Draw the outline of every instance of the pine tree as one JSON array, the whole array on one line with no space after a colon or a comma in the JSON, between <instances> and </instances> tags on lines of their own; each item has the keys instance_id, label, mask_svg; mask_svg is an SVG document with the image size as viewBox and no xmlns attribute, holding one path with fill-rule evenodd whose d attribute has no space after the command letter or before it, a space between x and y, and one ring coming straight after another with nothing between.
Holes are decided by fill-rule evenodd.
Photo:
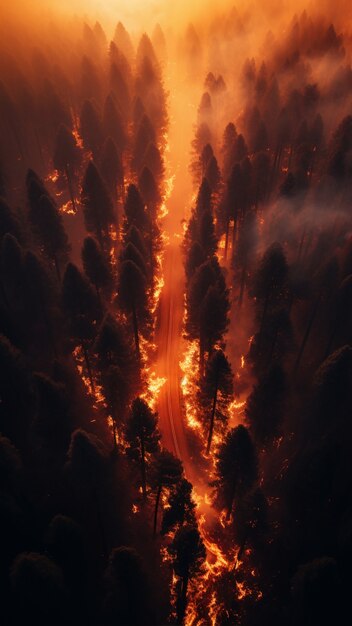
<instances>
[{"instance_id":1,"label":"pine tree","mask_svg":"<svg viewBox=\"0 0 352 626\"><path fill-rule=\"evenodd\" d=\"M109 227L115 223L115 217L112 202L105 185L97 168L92 161L88 164L82 184L81 198L83 207L85 223L87 231L95 234L102 249L105 250L109 239Z\"/></svg>"},{"instance_id":2,"label":"pine tree","mask_svg":"<svg viewBox=\"0 0 352 626\"><path fill-rule=\"evenodd\" d=\"M29 171L27 175L27 188L29 204L29 217L34 234L40 247L44 253L54 264L59 281L61 278L61 266L67 262L68 254L70 248L64 227L62 218L54 202L48 193L43 184L36 175Z\"/></svg>"},{"instance_id":3,"label":"pine tree","mask_svg":"<svg viewBox=\"0 0 352 626\"><path fill-rule=\"evenodd\" d=\"M90 100L86 100L83 105L80 117L80 133L85 148L92 153L95 159L100 153L103 142L103 134L101 121L94 105Z\"/></svg>"},{"instance_id":4,"label":"pine tree","mask_svg":"<svg viewBox=\"0 0 352 626\"><path fill-rule=\"evenodd\" d=\"M126 424L125 435L129 448L129 454L139 462L141 471L141 482L143 497L145 500L147 493L147 475L148 455L157 453L159 446L160 438L160 434L157 427L158 421L157 416L142 398L136 398L132 405L130 415Z\"/></svg>"},{"instance_id":5,"label":"pine tree","mask_svg":"<svg viewBox=\"0 0 352 626\"><path fill-rule=\"evenodd\" d=\"M151 484L156 488L156 496L154 513L153 534L156 536L158 516L158 512L162 491L164 487L171 488L178 484L182 477L183 473L183 469L181 461L168 451L163 449L155 457L153 463L151 474Z\"/></svg>"},{"instance_id":6,"label":"pine tree","mask_svg":"<svg viewBox=\"0 0 352 626\"><path fill-rule=\"evenodd\" d=\"M173 565L175 573L180 579L181 583L178 587L177 608L177 615L178 623L182 624L186 613L188 588L189 582L201 569L206 557L205 547L198 530L195 526L189 525L187 526L182 526L178 531L175 536L170 549L173 556Z\"/></svg>"},{"instance_id":7,"label":"pine tree","mask_svg":"<svg viewBox=\"0 0 352 626\"><path fill-rule=\"evenodd\" d=\"M137 357L140 361L140 328L147 330L149 323L148 298L146 280L139 267L132 260L126 260L121 263L119 274L118 287L118 299L123 310L131 317L133 329Z\"/></svg>"},{"instance_id":8,"label":"pine tree","mask_svg":"<svg viewBox=\"0 0 352 626\"><path fill-rule=\"evenodd\" d=\"M217 453L216 470L216 479L214 483L216 490L219 504L226 508L228 519L231 516L234 503L238 498L241 498L252 489L257 479L257 460L255 450L248 431L242 424L228 432Z\"/></svg>"},{"instance_id":9,"label":"pine tree","mask_svg":"<svg viewBox=\"0 0 352 626\"><path fill-rule=\"evenodd\" d=\"M162 521L162 534L168 533L176 527L182 527L185 523L195 525L196 521L195 511L196 505L192 497L192 485L184 477L177 485L175 490L169 498L168 507L164 509Z\"/></svg>"},{"instance_id":10,"label":"pine tree","mask_svg":"<svg viewBox=\"0 0 352 626\"><path fill-rule=\"evenodd\" d=\"M209 454L214 432L214 430L223 430L227 423L228 419L228 408L233 396L233 376L230 364L224 353L220 350L216 350L209 360L207 366L204 378L201 385L200 399L204 413L204 419L208 432L206 453Z\"/></svg>"},{"instance_id":11,"label":"pine tree","mask_svg":"<svg viewBox=\"0 0 352 626\"><path fill-rule=\"evenodd\" d=\"M76 210L73 181L77 174L77 169L80 163L81 159L80 151L76 143L74 136L67 126L61 125L57 133L56 144L53 159L53 163L55 168L60 174L65 176L73 208L75 212Z\"/></svg>"},{"instance_id":12,"label":"pine tree","mask_svg":"<svg viewBox=\"0 0 352 626\"><path fill-rule=\"evenodd\" d=\"M100 291L108 289L112 286L112 273L111 268L97 241L92 237L86 237L83 243L82 254L83 267L86 275L95 287L99 300L100 298Z\"/></svg>"}]
</instances>

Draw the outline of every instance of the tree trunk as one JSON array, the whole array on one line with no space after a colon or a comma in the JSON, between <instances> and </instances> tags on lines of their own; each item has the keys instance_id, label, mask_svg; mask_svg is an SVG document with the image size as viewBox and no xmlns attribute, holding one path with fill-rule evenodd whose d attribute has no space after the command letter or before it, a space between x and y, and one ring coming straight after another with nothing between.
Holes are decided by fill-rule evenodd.
<instances>
[{"instance_id":1,"label":"tree trunk","mask_svg":"<svg viewBox=\"0 0 352 626\"><path fill-rule=\"evenodd\" d=\"M304 335L298 355L295 363L294 370L294 374L298 371L301 359L312 329L315 318L318 310L318 306L320 301L320 293L316 299L314 304L308 324Z\"/></svg>"},{"instance_id":2,"label":"tree trunk","mask_svg":"<svg viewBox=\"0 0 352 626\"><path fill-rule=\"evenodd\" d=\"M116 451L117 447L117 428L116 421L115 417L112 418L113 424L113 431L114 447L114 451Z\"/></svg>"},{"instance_id":3,"label":"tree trunk","mask_svg":"<svg viewBox=\"0 0 352 626\"><path fill-rule=\"evenodd\" d=\"M180 591L178 600L177 617L178 623L181 624L183 623L185 617L187 605L187 596L189 577L188 572L182 579L182 585Z\"/></svg>"},{"instance_id":4,"label":"tree trunk","mask_svg":"<svg viewBox=\"0 0 352 626\"><path fill-rule=\"evenodd\" d=\"M304 229L300 242L299 248L297 261L299 261L301 257L303 247L305 239L306 231L306 229Z\"/></svg>"},{"instance_id":5,"label":"tree trunk","mask_svg":"<svg viewBox=\"0 0 352 626\"><path fill-rule=\"evenodd\" d=\"M219 382L218 377L219 379L219 375L217 372L217 374L214 393L213 400L212 412L211 415L209 432L207 444L206 453L209 454L213 435L214 425L215 415L217 403L218 387Z\"/></svg>"},{"instance_id":6,"label":"tree trunk","mask_svg":"<svg viewBox=\"0 0 352 626\"><path fill-rule=\"evenodd\" d=\"M67 182L69 193L73 209L76 214L76 207L73 190L71 175L70 176L69 167L67 163L65 166L65 171Z\"/></svg>"},{"instance_id":7,"label":"tree trunk","mask_svg":"<svg viewBox=\"0 0 352 626\"><path fill-rule=\"evenodd\" d=\"M140 449L141 457L141 466L142 486L142 490L144 501L146 498L146 473L145 454L145 450L144 439L142 435L140 438L141 451Z\"/></svg>"},{"instance_id":8,"label":"tree trunk","mask_svg":"<svg viewBox=\"0 0 352 626\"><path fill-rule=\"evenodd\" d=\"M140 349L139 338L138 321L136 311L135 303L133 302L132 308L133 324L134 337L135 341L135 345L138 362L140 362Z\"/></svg>"},{"instance_id":9,"label":"tree trunk","mask_svg":"<svg viewBox=\"0 0 352 626\"><path fill-rule=\"evenodd\" d=\"M158 511L159 505L162 489L162 485L160 484L157 492L155 505L154 516L153 533L153 537L155 537L156 536L157 522Z\"/></svg>"}]
</instances>

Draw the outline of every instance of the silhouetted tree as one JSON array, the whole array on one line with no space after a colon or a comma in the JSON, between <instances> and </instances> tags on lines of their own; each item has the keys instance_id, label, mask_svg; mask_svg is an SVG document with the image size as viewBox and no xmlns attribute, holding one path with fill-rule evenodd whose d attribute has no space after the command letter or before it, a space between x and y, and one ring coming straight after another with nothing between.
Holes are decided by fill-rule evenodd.
<instances>
[{"instance_id":1,"label":"silhouetted tree","mask_svg":"<svg viewBox=\"0 0 352 626\"><path fill-rule=\"evenodd\" d=\"M151 171L146 167L144 167L139 177L138 182L139 189L144 201L148 208L151 219L156 219L156 210L161 201L161 195L158 186L154 177Z\"/></svg>"},{"instance_id":2,"label":"silhouetted tree","mask_svg":"<svg viewBox=\"0 0 352 626\"><path fill-rule=\"evenodd\" d=\"M298 570L292 579L291 590L293 605L293 622L294 626L298 625L307 626L312 626L319 623L322 626L326 626L336 619L338 619L341 612L340 609L339 597L341 586L338 573L338 569L336 561L331 558L324 557L309 562L300 566Z\"/></svg>"},{"instance_id":3,"label":"silhouetted tree","mask_svg":"<svg viewBox=\"0 0 352 626\"><path fill-rule=\"evenodd\" d=\"M162 534L168 533L176 527L182 527L185 523L195 525L196 523L196 518L195 513L196 505L192 497L192 485L184 477L176 486L175 490L171 495L168 503L169 507L164 509L162 521Z\"/></svg>"},{"instance_id":4,"label":"silhouetted tree","mask_svg":"<svg viewBox=\"0 0 352 626\"><path fill-rule=\"evenodd\" d=\"M334 257L322 265L315 274L313 278L312 291L315 296L306 327L295 362L294 368L296 373L298 371L304 352L306 346L319 311L319 307L323 309L325 303L330 301L337 288L338 266L336 257Z\"/></svg>"},{"instance_id":5,"label":"silhouetted tree","mask_svg":"<svg viewBox=\"0 0 352 626\"><path fill-rule=\"evenodd\" d=\"M205 255L203 250L198 242L194 242L190 248L188 252L186 261L185 266L185 270L188 282L192 277L197 268L205 261Z\"/></svg>"},{"instance_id":6,"label":"silhouetted tree","mask_svg":"<svg viewBox=\"0 0 352 626\"><path fill-rule=\"evenodd\" d=\"M35 373L33 380L36 396L36 413L34 423L34 428L39 435L44 438L46 444L50 446L51 450L55 449L57 451L61 450L66 451L68 445L71 430L70 425L70 421L68 397L63 384L54 381L44 374Z\"/></svg>"},{"instance_id":7,"label":"silhouetted tree","mask_svg":"<svg viewBox=\"0 0 352 626\"><path fill-rule=\"evenodd\" d=\"M67 454L67 458L66 469L72 481L80 496L89 498L93 503L97 519L97 525L100 534L102 549L105 555L107 554L107 540L102 515L101 508L100 487L105 475L106 461L106 453L100 441L93 435L88 433L80 429L76 429L72 434Z\"/></svg>"},{"instance_id":8,"label":"silhouetted tree","mask_svg":"<svg viewBox=\"0 0 352 626\"><path fill-rule=\"evenodd\" d=\"M154 536L156 535L158 512L162 490L165 487L171 488L178 484L182 477L183 470L181 461L168 451L163 449L154 457L151 474L151 484L156 488L156 496L154 513L153 532Z\"/></svg>"},{"instance_id":9,"label":"silhouetted tree","mask_svg":"<svg viewBox=\"0 0 352 626\"><path fill-rule=\"evenodd\" d=\"M82 260L85 273L91 282L95 287L98 298L100 298L100 290L109 289L112 284L112 275L111 268L97 241L92 237L86 237L83 244L82 253Z\"/></svg>"},{"instance_id":10,"label":"silhouetted tree","mask_svg":"<svg viewBox=\"0 0 352 626\"><path fill-rule=\"evenodd\" d=\"M9 206L4 198L0 196L0 238L1 238L8 233L14 236L17 240L21 241L23 237L21 225L19 220L15 212Z\"/></svg>"},{"instance_id":11,"label":"silhouetted tree","mask_svg":"<svg viewBox=\"0 0 352 626\"><path fill-rule=\"evenodd\" d=\"M147 279L148 275L148 271L147 269L146 262L138 248L131 242L128 242L121 252L119 259L121 263L128 260L133 262L139 269L145 278Z\"/></svg>"},{"instance_id":12,"label":"silhouetted tree","mask_svg":"<svg viewBox=\"0 0 352 626\"><path fill-rule=\"evenodd\" d=\"M116 201L120 193L123 197L124 189L123 191L124 183L124 175L123 164L117 150L114 140L109 136L104 143L100 163L100 170L109 192L114 200Z\"/></svg>"},{"instance_id":13,"label":"silhouetted tree","mask_svg":"<svg viewBox=\"0 0 352 626\"><path fill-rule=\"evenodd\" d=\"M70 249L67 236L63 224L62 218L54 202L40 181L28 171L27 178L27 188L29 203L29 216L33 231L40 247L44 253L54 264L59 280L61 275L60 266L67 261L68 253Z\"/></svg>"},{"instance_id":14,"label":"silhouetted tree","mask_svg":"<svg viewBox=\"0 0 352 626\"><path fill-rule=\"evenodd\" d=\"M61 569L55 563L45 556L34 552L27 552L17 556L12 566L10 576L14 603L15 619L19 622L28 620L42 625L49 624L62 624L66 614L65 610L67 598Z\"/></svg>"},{"instance_id":15,"label":"silhouetted tree","mask_svg":"<svg viewBox=\"0 0 352 626\"><path fill-rule=\"evenodd\" d=\"M237 501L236 508L236 513L234 516L234 529L235 541L239 546L239 550L236 559L241 560L246 545L249 545L257 551L261 550L266 539L269 528L268 523L268 503L263 493L260 488L256 488Z\"/></svg>"},{"instance_id":16,"label":"silhouetted tree","mask_svg":"<svg viewBox=\"0 0 352 626\"><path fill-rule=\"evenodd\" d=\"M254 277L252 292L256 299L257 312L260 317L260 325L256 349L260 352L262 338L267 316L272 311L280 304L282 306L288 298L288 267L286 259L281 246L276 242L267 249L262 258L257 271Z\"/></svg>"},{"instance_id":17,"label":"silhouetted tree","mask_svg":"<svg viewBox=\"0 0 352 626\"><path fill-rule=\"evenodd\" d=\"M160 435L157 425L158 421L157 416L143 399L137 398L133 402L128 420L126 424L125 435L129 448L129 454L140 463L141 473L141 482L143 497L146 498L147 492L147 472L148 456L157 452L159 447Z\"/></svg>"},{"instance_id":18,"label":"silhouetted tree","mask_svg":"<svg viewBox=\"0 0 352 626\"><path fill-rule=\"evenodd\" d=\"M8 233L2 238L0 250L1 289L1 294L4 306L13 314L18 314L22 317L23 311L24 272L24 257L23 250L14 236Z\"/></svg>"},{"instance_id":19,"label":"silhouetted tree","mask_svg":"<svg viewBox=\"0 0 352 626\"><path fill-rule=\"evenodd\" d=\"M227 315L229 308L228 292L222 271L216 259L213 259L202 264L196 269L190 282L187 294L187 319L186 328L191 338L200 340L200 369L203 370L204 353L207 347L211 351L213 342L221 338L227 327ZM206 335L212 324L211 335Z\"/></svg>"},{"instance_id":20,"label":"silhouetted tree","mask_svg":"<svg viewBox=\"0 0 352 626\"><path fill-rule=\"evenodd\" d=\"M57 351L56 344L56 336L58 333L56 322L58 315L57 308L57 294L55 293L53 284L45 266L37 256L31 252L27 252L25 256L23 269L24 273L24 293L27 322L30 331L29 336L29 341L33 340L37 341L43 330L53 355L56 355Z\"/></svg>"},{"instance_id":21,"label":"silhouetted tree","mask_svg":"<svg viewBox=\"0 0 352 626\"><path fill-rule=\"evenodd\" d=\"M215 485L219 504L226 508L228 519L231 516L234 503L238 498L241 498L252 489L257 479L257 462L255 450L248 431L243 425L239 425L228 432L217 453Z\"/></svg>"},{"instance_id":22,"label":"silhouetted tree","mask_svg":"<svg viewBox=\"0 0 352 626\"><path fill-rule=\"evenodd\" d=\"M204 420L208 428L207 446L206 450L208 455L209 453L213 436L215 424L221 424L222 429L226 426L228 418L228 407L233 395L233 376L230 364L224 353L220 350L216 350L208 361L204 378L201 384L200 398L204 412Z\"/></svg>"},{"instance_id":23,"label":"silhouetted tree","mask_svg":"<svg viewBox=\"0 0 352 626\"><path fill-rule=\"evenodd\" d=\"M147 214L145 210L145 206L138 189L135 185L132 184L128 186L125 204L125 233L133 226L140 230L144 237L150 230L150 223Z\"/></svg>"},{"instance_id":24,"label":"silhouetted tree","mask_svg":"<svg viewBox=\"0 0 352 626\"><path fill-rule=\"evenodd\" d=\"M103 141L103 134L101 121L94 105L90 100L86 100L83 105L80 116L80 134L82 138L84 146L87 150L91 151L95 159L100 153Z\"/></svg>"},{"instance_id":25,"label":"silhouetted tree","mask_svg":"<svg viewBox=\"0 0 352 626\"><path fill-rule=\"evenodd\" d=\"M121 307L131 316L133 328L136 352L138 360L140 360L140 343L139 339L140 327L147 329L149 322L148 299L146 288L146 280L138 266L132 260L126 260L121 265L119 273L118 290L118 296Z\"/></svg>"},{"instance_id":26,"label":"silhouetted tree","mask_svg":"<svg viewBox=\"0 0 352 626\"><path fill-rule=\"evenodd\" d=\"M91 285L81 272L71 262L67 267L64 275L62 287L62 299L63 309L68 319L70 337L74 344L81 347L84 357L86 366L92 389L94 389L94 382L88 348L93 342L96 332L96 323L100 316L99 303Z\"/></svg>"},{"instance_id":27,"label":"silhouetted tree","mask_svg":"<svg viewBox=\"0 0 352 626\"><path fill-rule=\"evenodd\" d=\"M0 339L0 363L2 374L0 381L0 394L1 398L0 409L0 432L7 437L21 450L27 443L28 430L33 416L34 402L32 386L31 373L27 366L24 358L20 351L11 344L3 335Z\"/></svg>"},{"instance_id":28,"label":"silhouetted tree","mask_svg":"<svg viewBox=\"0 0 352 626\"><path fill-rule=\"evenodd\" d=\"M117 321L107 314L98 332L94 347L94 351L96 358L97 379L102 388L107 405L107 410L113 421L114 445L117 445L117 435L125 421L127 408L138 386L137 375L137 367L133 352L126 335L126 329Z\"/></svg>"},{"instance_id":29,"label":"silhouetted tree","mask_svg":"<svg viewBox=\"0 0 352 626\"><path fill-rule=\"evenodd\" d=\"M207 351L210 356L216 342L221 341L227 329L229 322L228 314L230 307L227 290L220 290L219 285L211 285L202 301L200 308L200 327L199 329L201 354Z\"/></svg>"},{"instance_id":30,"label":"silhouetted tree","mask_svg":"<svg viewBox=\"0 0 352 626\"><path fill-rule=\"evenodd\" d=\"M112 202L107 190L98 170L92 161L88 164L82 184L81 198L83 207L85 223L87 231L95 234L99 242L102 249L105 250L109 237L109 227L114 224L116 217L114 213Z\"/></svg>"},{"instance_id":31,"label":"silhouetted tree","mask_svg":"<svg viewBox=\"0 0 352 626\"><path fill-rule=\"evenodd\" d=\"M217 239L215 232L215 228L214 221L212 215L209 211L205 211L199 219L198 226L198 240L207 257L212 257L215 253L217 249L218 244Z\"/></svg>"},{"instance_id":32,"label":"silhouetted tree","mask_svg":"<svg viewBox=\"0 0 352 626\"><path fill-rule=\"evenodd\" d=\"M189 525L180 528L176 534L170 548L173 558L173 566L175 573L180 579L177 592L177 620L179 624L182 624L186 613L188 586L190 579L194 577L201 569L206 557L206 551L198 530L195 526Z\"/></svg>"},{"instance_id":33,"label":"silhouetted tree","mask_svg":"<svg viewBox=\"0 0 352 626\"><path fill-rule=\"evenodd\" d=\"M233 156L234 148L237 138L237 132L234 125L231 121L226 127L224 131L221 151L222 157L222 174L224 181L227 181L230 175L232 169L234 165Z\"/></svg>"},{"instance_id":34,"label":"silhouetted tree","mask_svg":"<svg viewBox=\"0 0 352 626\"><path fill-rule=\"evenodd\" d=\"M126 148L127 139L122 119L118 112L113 96L109 94L105 101L103 116L103 130L106 137L112 137L120 155Z\"/></svg>"},{"instance_id":35,"label":"silhouetted tree","mask_svg":"<svg viewBox=\"0 0 352 626\"><path fill-rule=\"evenodd\" d=\"M322 364L318 369L313 380L314 402L314 407L317 423L321 429L325 426L332 427L336 427L336 423L345 424L352 407L352 347L347 345L333 352ZM335 425L331 423L331 416L336 415Z\"/></svg>"},{"instance_id":36,"label":"silhouetted tree","mask_svg":"<svg viewBox=\"0 0 352 626\"><path fill-rule=\"evenodd\" d=\"M243 222L240 229L236 248L234 257L234 261L235 270L238 265L241 270L241 274L240 291L238 301L240 307L242 305L245 288L249 272L254 261L258 239L256 216L253 211L248 211L245 215Z\"/></svg>"},{"instance_id":37,"label":"silhouetted tree","mask_svg":"<svg viewBox=\"0 0 352 626\"><path fill-rule=\"evenodd\" d=\"M260 377L258 384L255 385L252 392L249 397L246 406L246 417L248 421L255 440L260 443L266 443L279 434L280 430L282 426L285 394L285 378L283 370L280 365L274 365Z\"/></svg>"},{"instance_id":38,"label":"silhouetted tree","mask_svg":"<svg viewBox=\"0 0 352 626\"><path fill-rule=\"evenodd\" d=\"M150 605L148 584L140 556L133 548L124 547L114 548L110 555L108 567L106 572L107 592L104 603L104 613L108 624L119 623L129 626L138 626L143 623L147 626L151 626L153 622L153 613Z\"/></svg>"},{"instance_id":39,"label":"silhouetted tree","mask_svg":"<svg viewBox=\"0 0 352 626\"><path fill-rule=\"evenodd\" d=\"M72 133L67 126L61 125L58 132L56 140L56 144L53 159L53 163L56 170L62 175L66 177L68 188L73 208L75 211L76 209L73 184L73 179L77 173L77 169L81 160L81 154L74 137Z\"/></svg>"},{"instance_id":40,"label":"silhouetted tree","mask_svg":"<svg viewBox=\"0 0 352 626\"><path fill-rule=\"evenodd\" d=\"M216 157L213 155L210 159L207 165L204 176L208 182L210 187L213 194L216 194L219 190L221 179L220 169L219 168Z\"/></svg>"}]
</instances>

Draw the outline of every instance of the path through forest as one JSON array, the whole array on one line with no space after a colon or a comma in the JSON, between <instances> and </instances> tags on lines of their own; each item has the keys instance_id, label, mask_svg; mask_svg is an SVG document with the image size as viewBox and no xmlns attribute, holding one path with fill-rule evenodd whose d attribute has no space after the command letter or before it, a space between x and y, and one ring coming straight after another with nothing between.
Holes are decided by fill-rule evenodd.
<instances>
[{"instance_id":1,"label":"path through forest","mask_svg":"<svg viewBox=\"0 0 352 626\"><path fill-rule=\"evenodd\" d=\"M176 64L169 63L165 70L165 83L169 91L170 123L168 139L169 147L166 157L168 164L168 175L173 177L172 191L167 203L168 214L162 226L166 237L163 265L164 285L160 298L156 338L157 350L156 375L166 379L159 395L158 404L159 422L164 446L180 458L183 462L186 473L190 479L192 473L187 444L180 386L181 378L180 362L182 355L182 327L184 308L183 296L184 292L184 272L181 245L183 237L183 221L187 216L187 208L191 201L192 193L192 182L188 167L190 158L190 150L195 114L195 106L190 99L189 90L185 88L184 80L179 79Z\"/></svg>"}]
</instances>

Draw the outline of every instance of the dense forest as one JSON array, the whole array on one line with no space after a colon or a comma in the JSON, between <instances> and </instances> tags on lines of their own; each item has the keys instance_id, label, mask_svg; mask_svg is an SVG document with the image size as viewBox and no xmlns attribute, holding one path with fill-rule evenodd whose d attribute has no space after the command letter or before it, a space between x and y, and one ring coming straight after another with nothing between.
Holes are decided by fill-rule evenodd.
<instances>
[{"instance_id":1,"label":"dense forest","mask_svg":"<svg viewBox=\"0 0 352 626\"><path fill-rule=\"evenodd\" d=\"M313 9L269 19L255 10L230 8L179 28L156 24L149 32L123 25L116 4L115 23L52 14L29 19L9 14L0 27L0 540L0 623L6 625L217 626L319 626L349 623L352 541L352 26Z\"/></svg>"}]
</instances>

